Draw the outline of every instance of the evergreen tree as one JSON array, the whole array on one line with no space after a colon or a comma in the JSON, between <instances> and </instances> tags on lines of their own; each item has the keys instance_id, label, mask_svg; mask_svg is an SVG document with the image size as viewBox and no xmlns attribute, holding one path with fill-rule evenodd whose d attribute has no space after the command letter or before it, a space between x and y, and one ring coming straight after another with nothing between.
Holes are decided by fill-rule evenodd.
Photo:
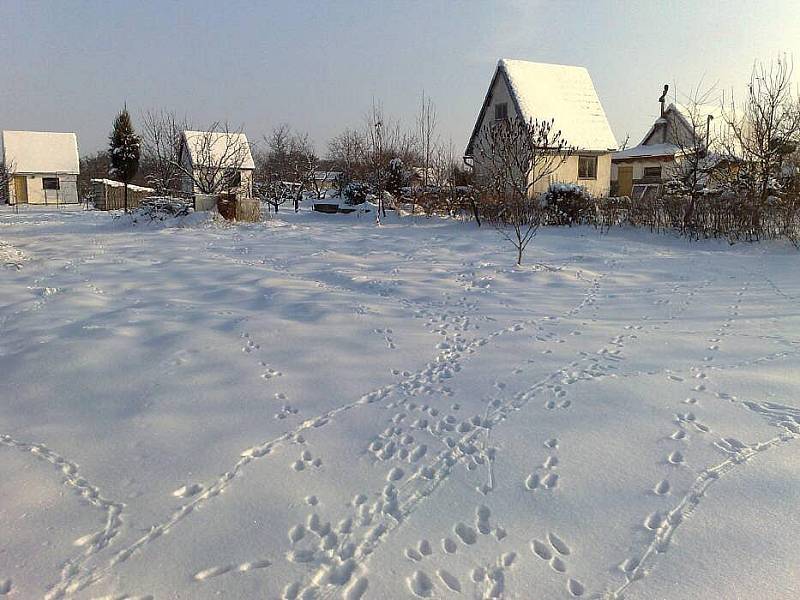
<instances>
[{"instance_id":1,"label":"evergreen tree","mask_svg":"<svg viewBox=\"0 0 800 600\"><path fill-rule=\"evenodd\" d=\"M112 176L124 183L124 211L128 213L128 184L136 174L139 166L140 152L140 138L134 131L129 114L126 107L116 116L110 138L110 169Z\"/></svg>"}]
</instances>

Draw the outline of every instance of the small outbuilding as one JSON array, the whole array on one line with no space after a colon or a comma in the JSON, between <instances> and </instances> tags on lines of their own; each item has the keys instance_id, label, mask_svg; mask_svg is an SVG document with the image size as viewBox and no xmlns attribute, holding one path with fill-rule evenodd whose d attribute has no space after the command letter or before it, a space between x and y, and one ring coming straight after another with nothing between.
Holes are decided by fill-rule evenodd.
<instances>
[{"instance_id":1,"label":"small outbuilding","mask_svg":"<svg viewBox=\"0 0 800 600\"><path fill-rule=\"evenodd\" d=\"M679 172L681 161L699 151L712 153L716 150L714 142L724 128L725 119L720 107L712 105L694 105L690 107L677 102L671 103L665 108L665 97L669 87L665 86L664 93L659 100L661 104L660 114L648 131L639 145L616 152L612 156L611 182L614 195L641 199L649 199L660 196L664 184ZM709 134L712 141L708 149Z\"/></svg>"},{"instance_id":2,"label":"small outbuilding","mask_svg":"<svg viewBox=\"0 0 800 600\"><path fill-rule=\"evenodd\" d=\"M91 187L93 200L95 209L100 210L121 210L125 207L124 200L124 183L118 181L107 179L91 179ZM128 208L133 209L138 208L144 199L155 194L155 190L152 188L128 184Z\"/></svg>"},{"instance_id":3,"label":"small outbuilding","mask_svg":"<svg viewBox=\"0 0 800 600\"><path fill-rule=\"evenodd\" d=\"M223 194L240 198L251 198L253 189L253 174L255 166L248 140L244 133L223 131L184 131L181 139L179 160L182 166L183 174L181 185L183 192L194 195Z\"/></svg>"},{"instance_id":4,"label":"small outbuilding","mask_svg":"<svg viewBox=\"0 0 800 600\"><path fill-rule=\"evenodd\" d=\"M479 158L475 156L476 142L486 126L494 121L517 118L543 121L554 120L554 129L561 131L563 139L577 150L550 176L537 182L534 193L544 192L551 183L572 183L581 186L594 196L604 196L608 194L610 182L611 154L618 146L587 68L583 67L541 63L522 60L501 59L498 63L482 105L465 153L465 160L475 166L476 174L480 172Z\"/></svg>"},{"instance_id":5,"label":"small outbuilding","mask_svg":"<svg viewBox=\"0 0 800 600\"><path fill-rule=\"evenodd\" d=\"M33 204L44 205L75 204L79 202L77 187L77 179L80 171L77 138L75 133L36 132L32 131L2 131L3 161L8 172L9 179L7 200L9 204Z\"/></svg>"}]
</instances>

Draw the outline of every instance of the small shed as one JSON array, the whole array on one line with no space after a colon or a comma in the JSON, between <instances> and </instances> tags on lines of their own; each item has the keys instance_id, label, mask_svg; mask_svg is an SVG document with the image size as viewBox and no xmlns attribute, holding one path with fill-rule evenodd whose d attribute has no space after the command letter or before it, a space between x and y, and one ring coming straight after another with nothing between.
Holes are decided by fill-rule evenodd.
<instances>
[{"instance_id":1,"label":"small shed","mask_svg":"<svg viewBox=\"0 0 800 600\"><path fill-rule=\"evenodd\" d=\"M183 172L181 187L183 192L190 194L233 194L240 198L252 198L253 174L255 167L248 139L244 133L224 131L184 131L181 138L179 154Z\"/></svg>"},{"instance_id":2,"label":"small shed","mask_svg":"<svg viewBox=\"0 0 800 600\"><path fill-rule=\"evenodd\" d=\"M10 177L7 199L9 204L37 204L44 205L75 204L79 202L77 187L77 178L79 174L79 159L76 133L37 132L31 131L2 131L3 161Z\"/></svg>"},{"instance_id":3,"label":"small shed","mask_svg":"<svg viewBox=\"0 0 800 600\"><path fill-rule=\"evenodd\" d=\"M122 210L124 207L124 184L118 181L107 179L91 179L91 186L94 205L97 210ZM152 188L128 184L128 208L133 209L139 207L143 199L154 194L155 190Z\"/></svg>"},{"instance_id":4,"label":"small shed","mask_svg":"<svg viewBox=\"0 0 800 600\"><path fill-rule=\"evenodd\" d=\"M677 102L664 106L667 87L659 100L661 104L660 116L656 119L639 145L616 152L612 156L611 180L615 195L640 199L660 195L663 184L679 172L682 160L698 151L714 153L717 149L712 141L723 134L725 120L720 107L712 105L698 105L690 107ZM707 134L711 134L711 148L706 148Z\"/></svg>"}]
</instances>

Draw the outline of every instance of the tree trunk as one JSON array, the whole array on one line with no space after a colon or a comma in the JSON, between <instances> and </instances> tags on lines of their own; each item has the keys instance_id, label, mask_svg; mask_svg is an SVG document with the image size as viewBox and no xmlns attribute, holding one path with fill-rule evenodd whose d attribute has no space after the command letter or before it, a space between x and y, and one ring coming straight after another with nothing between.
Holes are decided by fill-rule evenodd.
<instances>
[{"instance_id":1,"label":"tree trunk","mask_svg":"<svg viewBox=\"0 0 800 600\"><path fill-rule=\"evenodd\" d=\"M522 263L523 251L522 245L520 244L517 249L518 249L518 255L517 266L521 266Z\"/></svg>"},{"instance_id":2,"label":"tree trunk","mask_svg":"<svg viewBox=\"0 0 800 600\"><path fill-rule=\"evenodd\" d=\"M124 212L128 214L128 183L123 181L124 185Z\"/></svg>"}]
</instances>

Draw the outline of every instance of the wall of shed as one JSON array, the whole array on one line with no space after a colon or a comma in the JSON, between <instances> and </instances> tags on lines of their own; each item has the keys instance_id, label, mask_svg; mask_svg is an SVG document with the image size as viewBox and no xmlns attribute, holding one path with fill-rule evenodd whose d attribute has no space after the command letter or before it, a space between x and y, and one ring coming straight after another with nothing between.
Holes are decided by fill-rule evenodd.
<instances>
[{"instance_id":1,"label":"wall of shed","mask_svg":"<svg viewBox=\"0 0 800 600\"><path fill-rule=\"evenodd\" d=\"M79 199L77 187L77 175L72 175L45 173L25 174L27 185L28 204L50 205L61 204L79 204ZM60 181L60 190L44 190L42 180L44 178L58 177ZM9 204L16 204L16 186L12 176L9 182Z\"/></svg>"},{"instance_id":2,"label":"wall of shed","mask_svg":"<svg viewBox=\"0 0 800 600\"><path fill-rule=\"evenodd\" d=\"M661 160L649 158L650 159L629 160L612 163L611 174L611 181L618 181L618 170L619 166L629 166L633 167L632 171L634 180L638 180L644 178L644 168L661 167L662 171L662 178L668 174L669 170L669 166L673 162L670 160Z\"/></svg>"}]
</instances>

